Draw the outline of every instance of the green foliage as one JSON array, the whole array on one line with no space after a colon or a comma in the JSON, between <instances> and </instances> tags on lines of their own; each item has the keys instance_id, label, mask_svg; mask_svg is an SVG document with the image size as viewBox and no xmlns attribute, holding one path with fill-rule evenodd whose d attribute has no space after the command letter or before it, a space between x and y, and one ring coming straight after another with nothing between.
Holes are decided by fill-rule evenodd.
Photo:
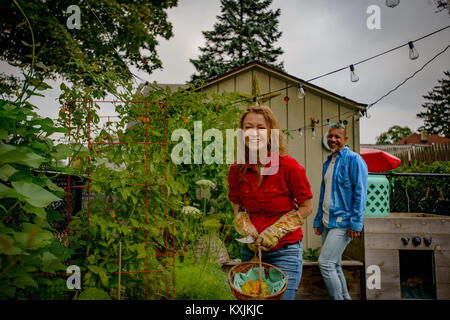
<instances>
[{"instance_id":1,"label":"green foliage","mask_svg":"<svg viewBox=\"0 0 450 320\"><path fill-rule=\"evenodd\" d=\"M42 291L49 293L46 298L62 299L67 295L67 288L64 281L58 277L57 272L65 272L66 267L62 262L70 257L72 250L60 244L53 234L54 230L48 222L58 218L55 211L51 212L46 209L51 202L60 200L65 191L57 186L50 180L63 171L58 162L62 153L67 152L67 146L55 144L49 136L55 133L67 133L66 129L56 126L51 119L40 117L35 111L37 107L27 101L34 95L43 96L36 91L42 91L49 87L38 70L46 68L42 63L37 63L33 48L32 53L32 67L24 77L21 90L15 87L16 100L4 99L0 100L0 299L32 299L39 298ZM56 286L60 289L52 291Z\"/></svg>"},{"instance_id":2,"label":"green foliage","mask_svg":"<svg viewBox=\"0 0 450 320\"><path fill-rule=\"evenodd\" d=\"M233 300L235 299L232 294L227 279L227 275L222 269L220 264L204 259L199 260L188 256L181 260L177 258L175 262L175 268L174 272L175 278L175 289L174 295L177 300Z\"/></svg>"},{"instance_id":3,"label":"green foliage","mask_svg":"<svg viewBox=\"0 0 450 320\"><path fill-rule=\"evenodd\" d=\"M99 77L92 78L81 66L73 61L83 61L86 66L91 66L97 75L113 69L131 81L132 76L124 62L149 73L161 67L161 62L156 52L159 38L169 39L173 36L171 23L167 19L166 10L177 5L178 0L156 1L137 0L130 2L111 0L89 1L74 2L69 0L29 1L21 1L22 10L27 13L27 21L32 25L37 43L31 43L28 25L20 11L13 1L5 0L0 0L1 11L0 26L0 59L8 61L21 68L26 68L29 61L29 47L40 49L40 61L47 67L40 72L52 77L62 76L73 83L81 82L94 89L107 89L107 77L98 82ZM77 5L80 9L81 29L69 29L66 24L73 12L67 12L69 5ZM108 59L112 60L111 64Z\"/></svg>"},{"instance_id":4,"label":"green foliage","mask_svg":"<svg viewBox=\"0 0 450 320\"><path fill-rule=\"evenodd\" d=\"M426 130L428 134L436 134L444 136L448 138L450 137L450 71L445 71L444 74L447 77L438 81L439 85L434 87L428 94L422 97L428 101L422 105L425 110L417 114L417 117L423 119L424 125L418 129L421 130Z\"/></svg>"},{"instance_id":5,"label":"green foliage","mask_svg":"<svg viewBox=\"0 0 450 320\"><path fill-rule=\"evenodd\" d=\"M269 8L273 0L221 0L221 13L218 17L218 21L214 26L214 30L210 31L204 31L203 34L207 41L205 47L200 47L201 55L196 59L189 59L199 73L192 76L192 80L201 79L209 79L256 60L282 70L283 68L283 63L277 63L277 59L283 52L280 47L275 47L275 43L280 38L282 33L278 31L278 18L280 15L280 8L274 11Z\"/></svg>"},{"instance_id":6,"label":"green foliage","mask_svg":"<svg viewBox=\"0 0 450 320\"><path fill-rule=\"evenodd\" d=\"M308 250L303 251L303 260L310 261L318 261L320 251L320 247L314 249L310 248L306 249Z\"/></svg>"},{"instance_id":7,"label":"green foliage","mask_svg":"<svg viewBox=\"0 0 450 320\"><path fill-rule=\"evenodd\" d=\"M85 275L82 279L82 288L96 288L108 293L113 299L117 297L118 283L118 262L120 258L122 267L121 296L125 299L158 299L164 297L159 288L165 288L165 280L155 276L149 283L148 297L146 290L146 279L139 272L146 270L167 270L172 253L185 248L189 253L194 251L200 238L210 232L218 232L230 246L230 251L238 254L237 244L233 240L236 236L231 224L233 214L231 206L227 198L228 190L227 178L229 166L222 157L223 164L198 165L193 163L194 143L191 144L191 164L170 164L171 151L181 141L172 141L170 137L176 129L186 129L194 139L194 121L202 121L202 132L212 128L218 129L225 138L225 130L237 128L239 108L230 103L238 98L235 94L224 93L209 95L199 90L170 92L151 83L147 96L126 97L126 92L120 97L125 101L134 101L115 104L118 120L106 124L101 122L98 115L99 105L80 102L66 104L71 116L71 138L78 162L70 171L77 176L89 176L89 217L85 209L71 217L70 229L78 231L69 232L69 240L74 251L71 262L79 266ZM92 100L92 91L65 88L61 100L66 96L83 101ZM206 179L213 181L214 188L203 188L204 194L209 193L210 197L197 198L202 188L195 182ZM183 206L197 207L201 213L197 215L182 213ZM60 113L60 124L68 126L68 110ZM91 138L90 148L84 148L89 134ZM204 141L201 146L203 150L212 142ZM142 101L162 101L163 103L146 103ZM91 295L77 294L77 299ZM121 243L121 256L118 250Z\"/></svg>"},{"instance_id":8,"label":"green foliage","mask_svg":"<svg viewBox=\"0 0 450 320\"><path fill-rule=\"evenodd\" d=\"M448 205L449 201L448 196L450 189L448 178L435 178L427 176L403 176L389 177L391 181L391 198L390 200L392 212L422 212L442 214L448 211ZM450 162L439 162L437 161L429 164L421 162L410 166L400 166L392 172L413 173L435 173L450 174Z\"/></svg>"},{"instance_id":9,"label":"green foliage","mask_svg":"<svg viewBox=\"0 0 450 320\"><path fill-rule=\"evenodd\" d=\"M133 95L129 79L117 69L111 68L99 73L99 66L81 57L74 57L69 64L80 72L71 74L72 84L62 82L60 100L62 105L56 125L51 119L39 117L28 99L50 87L43 81L49 70L41 61L42 51L38 51L30 21L26 19L32 40L30 61L20 66L24 71L24 80L16 90L15 100L2 100L0 104L0 230L0 280L2 298L102 299L117 298L120 285L122 299L159 299L165 297L166 284L171 282L170 275L172 255L184 254L193 256L201 238L219 234L234 255L238 255L236 235L231 223L233 217L231 205L227 198L228 190L227 178L229 165L224 162L205 165L191 164L172 165L170 158L173 147L181 142L169 139L176 129L185 129L194 137L194 121L202 121L202 133L209 129L218 129L225 138L225 129L236 129L240 109L231 103L238 99L237 95L226 93L209 95L197 88L174 92L152 85L146 96ZM60 244L53 234L49 222L61 220L57 212L46 209L48 205L64 196L64 191L53 183L51 179L63 172L77 177L89 177L89 211L72 212L65 243L70 243L70 249ZM211 291L215 294L229 290L215 261L215 254L207 250L202 256L195 258L205 262L203 269L208 276L202 280L203 291L197 293L199 298L211 298ZM69 292L62 277L57 273L65 270L64 260L81 268L82 278L81 291ZM118 100L127 102L115 104L116 119L105 124L99 116L100 103L91 102L104 99L109 91ZM181 212L186 206L198 207L202 213L197 217ZM207 179L213 182L214 188L201 188L195 182ZM179 267L187 271L195 261L185 259ZM101 67L115 64L113 59L105 56ZM64 135L61 145L55 142L54 134ZM203 151L212 141L201 141ZM70 159L68 165L62 167L61 160ZM161 101L162 103L147 103L143 101ZM194 156L194 143L190 150Z\"/></svg>"},{"instance_id":10,"label":"green foliage","mask_svg":"<svg viewBox=\"0 0 450 320\"><path fill-rule=\"evenodd\" d=\"M404 165L402 165L391 171L395 172L412 173L442 173L449 174L450 172L450 162L446 161L434 161L436 162L428 163L430 164L423 162L415 163L414 165L410 166Z\"/></svg>"},{"instance_id":11,"label":"green foliage","mask_svg":"<svg viewBox=\"0 0 450 320\"><path fill-rule=\"evenodd\" d=\"M409 127L403 127L396 125L391 127L390 127L387 132L382 133L377 137L376 144L382 145L395 143L399 141L413 133Z\"/></svg>"}]
</instances>

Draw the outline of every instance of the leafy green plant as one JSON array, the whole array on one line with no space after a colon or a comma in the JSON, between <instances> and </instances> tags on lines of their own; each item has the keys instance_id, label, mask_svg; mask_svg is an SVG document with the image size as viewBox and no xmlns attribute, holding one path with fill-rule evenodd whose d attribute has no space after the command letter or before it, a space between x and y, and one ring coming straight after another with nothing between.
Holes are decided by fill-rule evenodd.
<instances>
[{"instance_id":1,"label":"leafy green plant","mask_svg":"<svg viewBox=\"0 0 450 320\"><path fill-rule=\"evenodd\" d=\"M58 272L65 272L66 267L62 262L70 257L72 251L61 244L53 234L54 230L49 223L59 218L57 212L48 210L47 206L52 202L60 200L65 191L53 183L52 179L60 174L65 169L58 163L71 151L67 146L54 143L50 137L54 132L67 133L66 129L56 126L50 118L42 118L34 111L38 108L29 102L29 97L43 95L37 91L43 91L50 87L38 72L46 68L38 59L32 28L24 12L22 12L32 37L31 52L31 61L22 67L28 67L28 72L23 72L24 80L21 88L17 88L15 99L0 99L0 299L38 299L42 292L49 298L65 298L68 293L64 280L58 277ZM18 3L14 1L20 11L22 11Z\"/></svg>"},{"instance_id":2,"label":"leafy green plant","mask_svg":"<svg viewBox=\"0 0 450 320\"><path fill-rule=\"evenodd\" d=\"M303 260L310 261L318 261L320 251L320 247L318 247L314 249L310 248L306 249L308 250L303 251Z\"/></svg>"},{"instance_id":3,"label":"leafy green plant","mask_svg":"<svg viewBox=\"0 0 450 320\"><path fill-rule=\"evenodd\" d=\"M221 265L205 257L199 260L186 254L183 260L181 260L178 256L175 261L175 268L174 272L175 282L175 288L171 292L170 297L179 300L233 300L234 298L229 287L226 274L222 270Z\"/></svg>"},{"instance_id":4,"label":"leafy green plant","mask_svg":"<svg viewBox=\"0 0 450 320\"><path fill-rule=\"evenodd\" d=\"M89 216L86 209L76 214L71 218L69 240L75 253L71 261L81 267L84 275L82 288L97 288L116 298L119 284L118 279L119 242L122 244L121 261L123 276L120 283L122 297L129 299L157 299L162 296L157 289L166 286L159 277L149 283L150 288L146 294L147 279L137 273L147 270L167 270L172 254L183 248L195 250L198 240L210 231L213 222L214 228L223 239L232 239L231 246L235 243L230 221L232 214L231 206L227 198L228 188L227 178L229 165L225 163L208 165L188 164L175 165L170 162L171 151L178 142L170 139L172 132L177 129L186 129L194 136L193 121L202 121L203 132L211 128L222 130L235 128L239 109L230 102L236 99L236 94L217 94L209 95L199 90L171 92L152 85L147 95L127 97L125 91L119 97L125 102L116 104L117 121L102 126L98 114L100 107L93 103L77 103L69 101L93 101L93 91L65 87L61 100L67 100L66 107L71 109L60 113L59 122L67 127L70 119L72 145L78 161L77 166L71 169L73 174L80 176L89 176ZM203 179L211 180L216 187L211 189L209 197L197 198L199 185L195 183ZM190 206L204 213L197 216L184 213L182 209ZM201 143L204 149L210 143L205 141ZM85 146L89 136L90 142L89 149ZM149 103L145 101L161 101L162 103ZM75 298L82 298L83 290ZM212 214L216 219L207 219ZM192 145L191 156L194 150Z\"/></svg>"}]
</instances>

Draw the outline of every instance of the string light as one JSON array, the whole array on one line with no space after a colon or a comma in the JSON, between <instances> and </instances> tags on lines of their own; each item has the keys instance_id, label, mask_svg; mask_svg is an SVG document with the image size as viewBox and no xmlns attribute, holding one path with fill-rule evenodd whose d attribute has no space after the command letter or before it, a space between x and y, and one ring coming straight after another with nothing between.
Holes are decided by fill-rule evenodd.
<instances>
[{"instance_id":1,"label":"string light","mask_svg":"<svg viewBox=\"0 0 450 320\"><path fill-rule=\"evenodd\" d=\"M359 81L359 78L354 71L354 65L352 65L354 64L350 65L350 80L353 82L355 82Z\"/></svg>"},{"instance_id":2,"label":"string light","mask_svg":"<svg viewBox=\"0 0 450 320\"><path fill-rule=\"evenodd\" d=\"M349 117L351 118L355 115L359 116L358 118L364 115L370 120L371 116L367 110L370 108L392 92L396 90L408 80L413 77L438 56L447 50L450 46L449 44L445 49L440 52L427 62L419 69L401 83L377 100L366 107L365 110L351 111L353 114ZM405 43L396 47L371 57L350 65L351 77L351 81L355 82L359 80L359 78L354 72L354 66L368 61L403 47ZM450 28L450 25L447 26L421 37L413 41L408 41L410 59L414 60L418 58L419 54L415 48L413 43L449 28ZM272 93L290 88L294 86L298 86L298 95L299 99L304 99L304 90L300 81L298 84L290 85L280 89L269 92ZM307 83L343 70L348 67L344 67L327 73L305 81ZM398 0L386 0L386 5L392 8L398 5L400 1ZM87 4L90 10L94 15L108 35L111 42L112 41L111 37L106 29L91 7ZM148 82L131 72L127 65L124 63L131 75L135 78L143 82L147 85ZM250 99L246 98L230 103L230 105L247 101ZM299 137L303 136L302 128L294 129L293 130L298 131ZM253 99L256 105L260 105L256 95ZM119 58L121 60L122 60L117 50L113 47L113 49ZM315 137L315 124L312 128L313 138ZM189 89L184 89L187 94ZM145 88L145 84L140 91ZM329 124L329 119L327 119L327 123Z\"/></svg>"},{"instance_id":3,"label":"string light","mask_svg":"<svg viewBox=\"0 0 450 320\"><path fill-rule=\"evenodd\" d=\"M418 58L419 56L419 54L412 41L410 41L408 42L409 48L409 58L412 60L414 60Z\"/></svg>"},{"instance_id":4,"label":"string light","mask_svg":"<svg viewBox=\"0 0 450 320\"><path fill-rule=\"evenodd\" d=\"M299 82L298 85L298 97L299 99L303 99L305 96L305 92L304 90L301 82Z\"/></svg>"}]
</instances>

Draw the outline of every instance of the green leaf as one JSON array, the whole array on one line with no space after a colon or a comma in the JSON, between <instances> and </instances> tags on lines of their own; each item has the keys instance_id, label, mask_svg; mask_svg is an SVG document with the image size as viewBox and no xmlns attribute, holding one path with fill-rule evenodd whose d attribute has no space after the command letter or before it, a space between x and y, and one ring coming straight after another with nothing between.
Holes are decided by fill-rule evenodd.
<instances>
[{"instance_id":1,"label":"green leaf","mask_svg":"<svg viewBox=\"0 0 450 320\"><path fill-rule=\"evenodd\" d=\"M0 130L0 139L6 139L8 138L8 134L7 130L1 129Z\"/></svg>"},{"instance_id":2,"label":"green leaf","mask_svg":"<svg viewBox=\"0 0 450 320\"><path fill-rule=\"evenodd\" d=\"M39 218L45 218L47 215L45 210L41 207L37 207L30 205L32 204L26 203L24 207L24 210L28 211L27 212L36 214Z\"/></svg>"},{"instance_id":3,"label":"green leaf","mask_svg":"<svg viewBox=\"0 0 450 320\"><path fill-rule=\"evenodd\" d=\"M57 260L57 257L53 254L47 251L42 254L42 261L44 261Z\"/></svg>"},{"instance_id":4,"label":"green leaf","mask_svg":"<svg viewBox=\"0 0 450 320\"><path fill-rule=\"evenodd\" d=\"M31 275L27 274L27 276L22 276L14 279L13 281L13 285L14 285L18 288L24 289L28 287L31 287L38 288L37 282L35 281Z\"/></svg>"},{"instance_id":5,"label":"green leaf","mask_svg":"<svg viewBox=\"0 0 450 320\"><path fill-rule=\"evenodd\" d=\"M81 300L111 300L111 299L107 293L103 290L98 288L90 288L81 292L78 299Z\"/></svg>"},{"instance_id":6,"label":"green leaf","mask_svg":"<svg viewBox=\"0 0 450 320\"><path fill-rule=\"evenodd\" d=\"M57 160L61 160L66 159L71 156L72 156L73 152L68 146L63 144L60 144L55 147L55 152L52 153L52 156Z\"/></svg>"},{"instance_id":7,"label":"green leaf","mask_svg":"<svg viewBox=\"0 0 450 320\"><path fill-rule=\"evenodd\" d=\"M18 198L19 196L19 194L13 189L8 187L3 184L0 183L0 199L7 198Z\"/></svg>"},{"instance_id":8,"label":"green leaf","mask_svg":"<svg viewBox=\"0 0 450 320\"><path fill-rule=\"evenodd\" d=\"M47 220L48 222L63 221L64 219L64 218L59 211L54 210L50 210L48 211L47 212Z\"/></svg>"},{"instance_id":9,"label":"green leaf","mask_svg":"<svg viewBox=\"0 0 450 320\"><path fill-rule=\"evenodd\" d=\"M108 286L109 278L104 270L102 269L99 273L100 280L103 286L107 287Z\"/></svg>"},{"instance_id":10,"label":"green leaf","mask_svg":"<svg viewBox=\"0 0 450 320\"><path fill-rule=\"evenodd\" d=\"M93 273L98 275L100 272L101 270L102 269L97 266L93 265L88 265L87 268Z\"/></svg>"},{"instance_id":11,"label":"green leaf","mask_svg":"<svg viewBox=\"0 0 450 320\"><path fill-rule=\"evenodd\" d=\"M12 238L7 235L0 235L0 254L16 255L21 253L22 251L20 248L14 245L14 241Z\"/></svg>"},{"instance_id":12,"label":"green leaf","mask_svg":"<svg viewBox=\"0 0 450 320\"><path fill-rule=\"evenodd\" d=\"M7 181L10 176L16 172L18 171L13 167L8 164L4 164L0 169L0 179Z\"/></svg>"},{"instance_id":13,"label":"green leaf","mask_svg":"<svg viewBox=\"0 0 450 320\"><path fill-rule=\"evenodd\" d=\"M16 163L28 166L34 168L38 168L45 159L28 148L24 147L17 147L2 143L0 143L0 165L8 163Z\"/></svg>"},{"instance_id":14,"label":"green leaf","mask_svg":"<svg viewBox=\"0 0 450 320\"><path fill-rule=\"evenodd\" d=\"M60 198L56 196L52 193L35 184L27 182L17 181L16 183L15 181L11 183L16 192L23 196L25 201L32 205L36 207L44 207L48 206L52 202L60 200Z\"/></svg>"}]
</instances>

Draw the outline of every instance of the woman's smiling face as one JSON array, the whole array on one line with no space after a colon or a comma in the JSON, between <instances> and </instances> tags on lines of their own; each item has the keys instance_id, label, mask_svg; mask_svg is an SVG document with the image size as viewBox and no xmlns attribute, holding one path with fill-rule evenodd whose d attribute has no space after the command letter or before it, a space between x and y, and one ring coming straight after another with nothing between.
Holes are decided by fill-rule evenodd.
<instances>
[{"instance_id":1,"label":"woman's smiling face","mask_svg":"<svg viewBox=\"0 0 450 320\"><path fill-rule=\"evenodd\" d=\"M269 136L270 132L269 133L270 128L268 128L263 114L259 113L255 113L251 112L246 115L243 121L243 128L245 139L245 143L247 147L251 150L258 150L264 146L267 148L267 137Z\"/></svg>"}]
</instances>

